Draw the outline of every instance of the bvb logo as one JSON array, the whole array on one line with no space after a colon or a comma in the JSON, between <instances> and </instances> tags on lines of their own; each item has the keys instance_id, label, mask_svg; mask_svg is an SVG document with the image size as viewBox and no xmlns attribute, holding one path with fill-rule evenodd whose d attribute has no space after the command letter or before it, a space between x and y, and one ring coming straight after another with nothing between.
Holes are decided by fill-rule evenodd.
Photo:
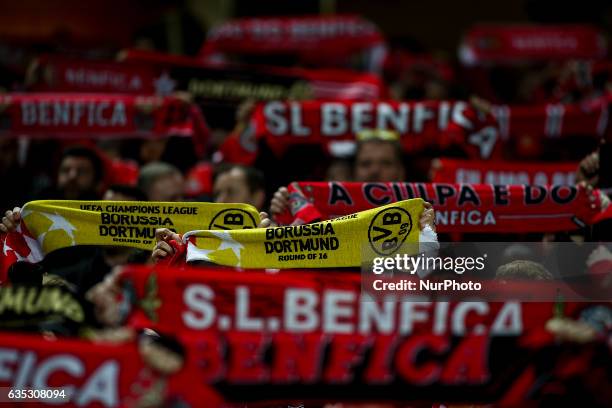
<instances>
[{"instance_id":1,"label":"bvb logo","mask_svg":"<svg viewBox=\"0 0 612 408\"><path fill-rule=\"evenodd\" d=\"M371 246L376 253L383 256L387 256L393 254L403 243L412 229L412 220L408 211L398 207L392 207L381 211L374 217L369 227L368 234L369 241Z\"/></svg>"},{"instance_id":2,"label":"bvb logo","mask_svg":"<svg viewBox=\"0 0 612 408\"><path fill-rule=\"evenodd\" d=\"M211 222L208 228L210 229L225 230L231 230L257 228L257 224L254 218L249 212L239 209L227 209L217 213Z\"/></svg>"}]
</instances>

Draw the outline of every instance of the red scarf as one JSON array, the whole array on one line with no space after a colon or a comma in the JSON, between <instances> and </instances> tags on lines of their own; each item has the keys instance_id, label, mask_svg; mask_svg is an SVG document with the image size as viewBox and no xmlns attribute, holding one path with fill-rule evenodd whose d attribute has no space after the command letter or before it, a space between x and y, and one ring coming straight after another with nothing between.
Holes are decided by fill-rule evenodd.
<instances>
[{"instance_id":1,"label":"red scarf","mask_svg":"<svg viewBox=\"0 0 612 408\"><path fill-rule=\"evenodd\" d=\"M309 101L301 102L286 102L275 101L258 105L253 114L252 125L255 139L265 139L268 145L280 155L291 144L317 144L325 146L332 142L342 140L354 140L356 133L362 130L375 128L395 130L399 135L401 143L406 152L414 153L430 147L443 148L455 145L465 145L472 156L488 158L493 152L496 137L495 122L492 116L484 116L466 102L436 101L405 102L389 101L367 102L342 101L330 102Z\"/></svg>"},{"instance_id":2,"label":"red scarf","mask_svg":"<svg viewBox=\"0 0 612 408\"><path fill-rule=\"evenodd\" d=\"M145 365L135 341L116 345L61 338L52 341L29 335L4 332L0 338L0 349L5 360L16 362L6 365L0 387L25 388L60 387L77 391L70 406L135 406L135 400L151 395L161 381L162 407L177 399L198 407L202 401L213 408L273 399L277 401L365 400L389 401L418 398L435 400L466 401L477 391L479 401L494 401L514 384L506 379L524 371L554 340L543 328L560 307L551 303L485 302L363 302L359 299L361 287L360 274L294 271L267 274L261 271L239 272L230 270L129 267L123 271L120 279L138 306L140 324L177 337L185 348L186 360L182 370L166 378ZM584 306L576 303L564 303L563 308L567 316L575 317ZM465 393L452 392L459 386L464 387ZM592 362L586 359L586 373Z\"/></svg>"},{"instance_id":3,"label":"red scarf","mask_svg":"<svg viewBox=\"0 0 612 408\"><path fill-rule=\"evenodd\" d=\"M234 134L225 141L220 150L226 160L247 164L251 164L257 156L257 143L262 140L280 157L289 146L304 144L320 145L327 151L335 141L353 140L359 131L373 128L394 130L399 134L401 144L406 153L417 153L425 149L443 150L455 146L461 147L470 158L479 159L500 158L507 142L512 139L529 138L533 149L541 148L545 140L578 135L592 137L603 136L609 127L609 107L612 96L607 95L590 101L578 104L550 104L536 105L494 106L490 114L485 114L466 102L460 101L429 101L407 102L387 101L369 102L347 101L320 101L288 102L275 101L259 104L253 112L250 124L246 129Z\"/></svg>"},{"instance_id":4,"label":"red scarf","mask_svg":"<svg viewBox=\"0 0 612 408\"><path fill-rule=\"evenodd\" d=\"M526 162L486 161L462 160L443 158L436 162L432 179L433 183L458 183L481 184L510 184L547 185L575 185L575 173L579 163L567 162L554 163L540 162L534 163Z\"/></svg>"},{"instance_id":5,"label":"red scarf","mask_svg":"<svg viewBox=\"0 0 612 408\"><path fill-rule=\"evenodd\" d=\"M460 47L460 59L466 65L493 63L511 63L523 61L537 60L542 61L576 59L596 59L604 57L607 51L602 31L594 27L586 25L561 25L557 26L531 25L476 25L467 32Z\"/></svg>"},{"instance_id":6,"label":"red scarf","mask_svg":"<svg viewBox=\"0 0 612 408\"><path fill-rule=\"evenodd\" d=\"M37 138L59 137L64 138L78 138L86 135L93 138L144 137L157 138L175 135L179 136L192 137L199 154L204 152L208 136L206 124L198 108L180 99L172 97L139 96L108 94L27 93L29 94L8 94L0 95L0 118L3 124L0 128L0 133L16 136L26 135Z\"/></svg>"},{"instance_id":7,"label":"red scarf","mask_svg":"<svg viewBox=\"0 0 612 408\"><path fill-rule=\"evenodd\" d=\"M312 222L312 217L326 219L361 211L408 198L420 197L433 203L436 212L436 224L439 232L523 233L534 232L556 232L573 230L591 223L600 210L596 200L592 203L586 189L573 186L544 186L469 184L395 183L298 182L289 185L291 214L282 215L278 220L281 224L287 224L298 218L305 222ZM598 197L599 191L594 191L594 198Z\"/></svg>"},{"instance_id":8,"label":"red scarf","mask_svg":"<svg viewBox=\"0 0 612 408\"><path fill-rule=\"evenodd\" d=\"M201 57L209 58L224 54L293 54L325 64L328 57L335 60L340 56L345 57L366 49L384 44L383 36L377 27L372 23L358 16L350 15L332 16L286 17L258 18L246 18L230 21L214 28L210 32L200 52Z\"/></svg>"},{"instance_id":9,"label":"red scarf","mask_svg":"<svg viewBox=\"0 0 612 408\"><path fill-rule=\"evenodd\" d=\"M568 104L555 103L535 105L516 105L512 106L500 105L493 107L493 113L498 122L501 140L505 140L509 138L530 136L536 143L541 143L543 138L552 139L575 135L592 136L603 136L609 127L609 107L612 100L612 93L601 97L580 103Z\"/></svg>"},{"instance_id":10,"label":"red scarf","mask_svg":"<svg viewBox=\"0 0 612 408\"><path fill-rule=\"evenodd\" d=\"M198 59L161 53L136 50L127 50L122 53L122 62L72 59L58 56L44 56L38 59L36 73L30 80L29 89L36 91L73 92L94 92L132 94L157 94L163 96L178 90L191 92L195 97L210 100L241 101L249 97L257 99L275 99L285 97L302 97L318 99L343 99L371 100L386 97L386 87L377 75L343 70L317 70L297 68L255 67L225 64L221 66L204 63ZM215 93L213 87L225 86L226 92ZM250 89L251 95L232 94L231 90L243 92Z\"/></svg>"}]
</instances>

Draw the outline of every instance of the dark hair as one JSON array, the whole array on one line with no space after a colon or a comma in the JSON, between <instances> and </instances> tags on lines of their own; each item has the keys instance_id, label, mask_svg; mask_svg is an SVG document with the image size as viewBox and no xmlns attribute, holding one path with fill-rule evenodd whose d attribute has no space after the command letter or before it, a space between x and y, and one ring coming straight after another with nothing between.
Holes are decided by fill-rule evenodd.
<instances>
[{"instance_id":1,"label":"dark hair","mask_svg":"<svg viewBox=\"0 0 612 408\"><path fill-rule=\"evenodd\" d=\"M102 160L96 151L90 148L83 146L78 145L76 146L70 146L64 149L61 155L61 161L68 157L76 157L88 159L91 163L94 170L94 175L96 183L97 182L102 180L104 176L104 166Z\"/></svg>"},{"instance_id":2,"label":"dark hair","mask_svg":"<svg viewBox=\"0 0 612 408\"><path fill-rule=\"evenodd\" d=\"M222 163L215 168L213 175L213 184L220 175L231 171L234 169L238 169L244 172L245 177L247 185L251 193L260 190L265 190L265 185L264 176L262 172L254 167L250 167L236 164L226 163Z\"/></svg>"},{"instance_id":3,"label":"dark hair","mask_svg":"<svg viewBox=\"0 0 612 408\"><path fill-rule=\"evenodd\" d=\"M141 168L137 183L138 187L146 194L148 194L151 187L158 179L177 174L182 175L179 169L169 163L163 162L151 162Z\"/></svg>"},{"instance_id":4,"label":"dark hair","mask_svg":"<svg viewBox=\"0 0 612 408\"><path fill-rule=\"evenodd\" d=\"M106 189L110 190L122 195L127 196L133 199L133 201L147 201L147 197L141 189L137 187L123 184L113 184Z\"/></svg>"},{"instance_id":5,"label":"dark hair","mask_svg":"<svg viewBox=\"0 0 612 408\"><path fill-rule=\"evenodd\" d=\"M41 287L43 284L43 270L42 266L38 264L34 264L24 261L18 261L10 266L8 269L8 280L14 285L24 285Z\"/></svg>"}]
</instances>

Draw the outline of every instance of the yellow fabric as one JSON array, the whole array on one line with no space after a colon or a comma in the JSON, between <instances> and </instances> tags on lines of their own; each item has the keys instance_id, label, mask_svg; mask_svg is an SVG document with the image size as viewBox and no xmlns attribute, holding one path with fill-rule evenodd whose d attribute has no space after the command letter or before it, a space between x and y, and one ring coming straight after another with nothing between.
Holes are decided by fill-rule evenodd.
<instances>
[{"instance_id":1,"label":"yellow fabric","mask_svg":"<svg viewBox=\"0 0 612 408\"><path fill-rule=\"evenodd\" d=\"M260 221L258 212L254 207L244 204L238 204L149 202L90 201L41 200L29 202L22 208L22 218L31 236L38 242L44 254L60 248L81 245L123 246L151 250L155 244L155 228L168 228L180 233L202 228L213 229L233 229L256 228Z\"/></svg>"},{"instance_id":2,"label":"yellow fabric","mask_svg":"<svg viewBox=\"0 0 612 408\"><path fill-rule=\"evenodd\" d=\"M185 234L184 241L188 244L187 253L187 261L207 261L221 265L249 268L313 268L354 267L359 266L371 256L388 256L396 252L403 243L419 244L419 219L423 210L423 199L411 199L323 222L297 226L235 231L193 231Z\"/></svg>"}]
</instances>

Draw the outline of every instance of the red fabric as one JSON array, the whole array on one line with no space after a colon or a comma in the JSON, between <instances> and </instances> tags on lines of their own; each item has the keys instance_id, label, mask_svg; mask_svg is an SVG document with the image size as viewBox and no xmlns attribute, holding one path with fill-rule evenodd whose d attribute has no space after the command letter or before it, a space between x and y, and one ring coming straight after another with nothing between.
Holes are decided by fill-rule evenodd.
<instances>
[{"instance_id":1,"label":"red fabric","mask_svg":"<svg viewBox=\"0 0 612 408\"><path fill-rule=\"evenodd\" d=\"M464 146L471 156L488 158L495 155L496 142L497 136L495 119L490 115L485 115L464 101L430 101L408 102L387 101L369 102L340 101L334 102L317 101L289 102L274 101L257 105L252 115L257 140L264 138L269 146L280 155L291 144L316 144L325 145L336 140L354 140L356 132L366 129L387 129L396 131L399 135L401 144L406 152L414 153L426 148L445 148L455 145Z\"/></svg>"},{"instance_id":2,"label":"red fabric","mask_svg":"<svg viewBox=\"0 0 612 408\"><path fill-rule=\"evenodd\" d=\"M203 57L210 57L216 54L296 54L322 61L329 57L335 58L340 54L344 56L384 43L383 35L374 24L357 16L347 15L333 16L246 18L229 21L214 28L210 32L199 54Z\"/></svg>"},{"instance_id":3,"label":"red fabric","mask_svg":"<svg viewBox=\"0 0 612 408\"><path fill-rule=\"evenodd\" d=\"M166 377L149 368L141 356L137 342L133 341L115 345L111 343L94 343L82 340L62 338L49 340L37 335L4 332L0 337L0 346L4 356L8 355L15 356L16 363L6 368L5 375L0 381L0 387L9 387L14 390L29 388L39 390L48 387L55 387L68 393L73 392L71 398L66 398L60 406L73 407L85 406L94 408L109 407L127 408L138 406L147 398L153 397L153 391L160 380L165 382L160 397L159 406L169 406L171 401L181 400L193 407L205 400L210 407L222 407L222 400L210 387L200 383L197 387L193 387L193 373L197 362L188 360L186 366L176 374ZM18 405L26 407L40 407L42 402L20 400ZM17 375L24 372L19 370L27 369L28 376ZM8 391L4 391L3 401L7 402ZM53 398L54 405L63 400L57 398ZM25 383L18 382L18 378L22 379ZM34 383L36 377L40 383Z\"/></svg>"},{"instance_id":4,"label":"red fabric","mask_svg":"<svg viewBox=\"0 0 612 408\"><path fill-rule=\"evenodd\" d=\"M220 149L224 157L231 157L231 161L249 164L256 159L258 141L264 140L279 157L292 144L317 144L327 148L331 142L342 140L354 140L357 132L366 129L388 129L398 132L403 149L408 153L415 153L428 148L443 149L459 145L471 158L484 159L500 159L504 148L509 141L516 141L518 154L529 155L542 149L544 140L577 135L596 137L604 136L609 128L609 107L612 93L580 104L557 104L494 106L489 115L462 101L428 101L408 102L386 101L370 102L340 101L268 102L257 105L251 117L250 125L247 129L228 138Z\"/></svg>"},{"instance_id":5,"label":"red fabric","mask_svg":"<svg viewBox=\"0 0 612 408\"><path fill-rule=\"evenodd\" d=\"M0 285L6 283L8 279L8 270L11 265L18 261L25 261L33 263L41 261L44 256L40 251L37 243L32 235L28 230L23 220L14 232L6 233L0 233L0 240L2 243L2 248L0 251Z\"/></svg>"},{"instance_id":6,"label":"red fabric","mask_svg":"<svg viewBox=\"0 0 612 408\"><path fill-rule=\"evenodd\" d=\"M299 79L303 81L295 88L303 88L304 93L301 97L311 99L366 100L373 100L387 97L387 89L381 78L377 75L342 69L308 69L296 67L256 66L241 64L203 62L197 59L156 52L133 50L126 50L122 56L125 63L155 67L160 73L169 70L170 76L178 75L177 80L184 81L198 71L194 71L188 74L181 72L180 68L192 68L199 71L199 76L204 77L209 76L213 79L224 74L230 79L259 83L266 83L285 84L289 81ZM263 79L257 79L253 74L260 75Z\"/></svg>"},{"instance_id":7,"label":"red fabric","mask_svg":"<svg viewBox=\"0 0 612 408\"><path fill-rule=\"evenodd\" d=\"M275 398L278 402L300 398L304 400L365 400L362 392L375 401L411 401L412 389L425 399L467 401L469 393L478 391L478 401L493 401L511 385L507 380L527 369L538 351L551 344L552 340L523 347L521 340L543 329L555 310L552 303L484 302L472 299L468 302L395 302L391 313L377 301L375 306L388 317L380 320L372 311L373 303L360 301L361 277L359 273L308 271L284 271L273 275L260 271L239 272L226 269L207 269L130 266L122 271L120 278L136 301L133 312L141 317L139 324L176 338L184 345L186 360L179 372L165 376L148 366L137 340L119 344L98 343L64 338L49 340L36 336L5 332L0 338L4 359L16 363L6 365L0 387L60 387L78 391L70 405L132 407L142 396L153 397L154 385L163 380L161 407L180 401L195 407L206 401L206 406L214 408L244 406L246 402ZM566 316L575 316L584 306L569 302L564 304ZM461 385L467 394L445 393ZM244 392L243 386L255 386L258 392ZM290 395L282 392L292 385ZM529 282L531 286L548 284ZM499 364L504 358L509 364Z\"/></svg>"},{"instance_id":8,"label":"red fabric","mask_svg":"<svg viewBox=\"0 0 612 408\"><path fill-rule=\"evenodd\" d=\"M107 170L107 185L118 184L136 186L139 174L139 167L136 162L128 160L112 159Z\"/></svg>"},{"instance_id":9,"label":"red fabric","mask_svg":"<svg viewBox=\"0 0 612 408\"><path fill-rule=\"evenodd\" d=\"M351 292L357 295L361 292L362 279L359 273L322 271L286 270L275 273L253 270L240 272L225 268L201 268L185 267L178 274L176 268L131 266L123 271L120 278L122 282L129 281L135 289L135 295L139 298L156 296L160 301L160 307L156 309L156 319L148 322L150 326L163 332L192 333L210 329L216 331L245 330L253 324L245 319L236 319L236 305L248 303L248 317L268 319L272 317L287 318L285 309L293 305L287 295L287 290L302 289L316 293L318 297L334 290ZM522 304L522 330L540 327L553 315L553 303L526 302ZM490 325L505 302L490 302L487 312L466 315L466 334L478 324ZM348 332L355 333L360 331L358 321L364 317L356 313L361 304L358 295L351 301L342 302L352 310L342 321L353 324ZM323 325L324 319L318 319L319 324L300 329L287 327L287 321L272 332L324 332L335 333L338 328ZM431 303L422 307L429 312L427 319L414 324L413 332L431 331L436 311ZM204 319L203 310L192 306L206 298L216 311L212 320ZM222 316L234 316L228 329L220 327L217 319ZM566 313L572 315L580 303L568 302L564 304ZM540 292L555 293L554 284L543 282ZM512 293L512 285L491 285L492 290L499 288L506 293ZM330 305L330 309L315 308L321 317L335 311ZM525 283L516 282L515 286L518 293L524 290ZM201 311L193 315L194 319L184 317L190 311ZM150 283L153 276L156 282L155 288L152 292ZM442 332L449 332L454 329L447 324ZM460 302L453 301L450 308L451 312ZM198 291L205 284L211 291ZM394 326L390 333L398 333L399 326ZM196 300L179 302L175 299L188 299ZM185 294L186 289L193 293ZM528 285L537 284L529 281Z\"/></svg>"},{"instance_id":10,"label":"red fabric","mask_svg":"<svg viewBox=\"0 0 612 408\"><path fill-rule=\"evenodd\" d=\"M612 259L603 259L605 260L600 260L590 266L588 272L593 276L603 280L608 275L612 274Z\"/></svg>"},{"instance_id":11,"label":"red fabric","mask_svg":"<svg viewBox=\"0 0 612 408\"><path fill-rule=\"evenodd\" d=\"M0 115L7 125L0 129L0 134L7 134L11 136L19 136L26 135L37 138L59 137L64 138L81 138L85 136L96 138L130 137L166 137L174 135L192 137L198 154L203 154L208 138L208 132L206 125L198 108L180 99L172 97L140 96L113 94L94 94L34 93L22 94L17 93L0 95L0 106L6 106Z\"/></svg>"},{"instance_id":12,"label":"red fabric","mask_svg":"<svg viewBox=\"0 0 612 408\"><path fill-rule=\"evenodd\" d=\"M608 94L601 97L579 103L567 104L556 103L532 105L499 105L493 107L493 113L498 121L501 139L505 140L509 138L530 135L537 143L541 143L541 139L546 138L551 139L574 135L597 136L602 137L609 127L609 115L608 111L612 98L612 94Z\"/></svg>"},{"instance_id":13,"label":"red fabric","mask_svg":"<svg viewBox=\"0 0 612 408\"><path fill-rule=\"evenodd\" d=\"M187 246L180 242L173 240L171 240L167 243L173 248L174 252L171 256L166 257L159 260L158 264L162 266L181 266L185 265L186 261L186 252Z\"/></svg>"},{"instance_id":14,"label":"red fabric","mask_svg":"<svg viewBox=\"0 0 612 408\"><path fill-rule=\"evenodd\" d=\"M604 57L607 51L603 33L595 27L584 25L476 25L467 32L462 42L460 55L463 62L468 65L491 63L507 63L534 60L546 61L553 60L580 59L596 59Z\"/></svg>"},{"instance_id":15,"label":"red fabric","mask_svg":"<svg viewBox=\"0 0 612 408\"><path fill-rule=\"evenodd\" d=\"M406 71L415 72L423 75L427 77L430 75L435 78L448 82L452 82L456 75L451 65L443 60L438 59L428 54L411 54L402 50L392 50L387 55L384 62L384 73L394 78L401 78Z\"/></svg>"},{"instance_id":16,"label":"red fabric","mask_svg":"<svg viewBox=\"0 0 612 408\"><path fill-rule=\"evenodd\" d=\"M437 232L447 232L522 233L533 232L555 232L573 230L593 222L594 218L600 211L598 201L591 202L588 192L583 187L567 186L543 186L467 184L417 183L391 183L297 182L289 186L290 191L295 192L294 186L299 186L305 200L312 203L325 219L365 210L393 202L411 198L418 197L431 201L436 211ZM286 222L295 218L296 214L282 215L279 221ZM598 197L599 191L594 191L594 198Z\"/></svg>"},{"instance_id":17,"label":"red fabric","mask_svg":"<svg viewBox=\"0 0 612 408\"><path fill-rule=\"evenodd\" d=\"M541 185L570 185L575 184L575 172L579 163L569 162L557 162L553 163L543 162L519 162L462 160L446 158L441 158L435 165L431 181L435 183L458 183L481 184L518 184Z\"/></svg>"},{"instance_id":18,"label":"red fabric","mask_svg":"<svg viewBox=\"0 0 612 408\"><path fill-rule=\"evenodd\" d=\"M612 205L608 205L608 206L605 211L600 212L595 218L593 223L597 223L612 219Z\"/></svg>"},{"instance_id":19,"label":"red fabric","mask_svg":"<svg viewBox=\"0 0 612 408\"><path fill-rule=\"evenodd\" d=\"M140 94L156 94L155 84L161 72L151 65L127 62L88 60L75 59L57 56L45 55L37 59L35 75L31 77L28 86L29 90L39 92L74 92Z\"/></svg>"},{"instance_id":20,"label":"red fabric","mask_svg":"<svg viewBox=\"0 0 612 408\"><path fill-rule=\"evenodd\" d=\"M195 197L203 195L212 195L213 185L213 167L211 163L205 162L196 164L192 169L190 169L186 177L186 189L185 194L190 197Z\"/></svg>"}]
</instances>

